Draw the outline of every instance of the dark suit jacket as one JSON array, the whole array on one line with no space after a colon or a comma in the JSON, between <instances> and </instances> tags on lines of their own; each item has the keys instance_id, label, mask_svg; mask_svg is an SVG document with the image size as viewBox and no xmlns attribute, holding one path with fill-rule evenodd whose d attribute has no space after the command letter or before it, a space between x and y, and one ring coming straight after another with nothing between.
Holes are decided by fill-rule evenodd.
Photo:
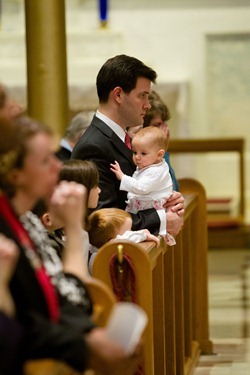
<instances>
[{"instance_id":1,"label":"dark suit jacket","mask_svg":"<svg viewBox=\"0 0 250 375\"><path fill-rule=\"evenodd\" d=\"M55 154L59 160L64 161L69 160L71 157L71 151L61 146L55 153Z\"/></svg>"},{"instance_id":2,"label":"dark suit jacket","mask_svg":"<svg viewBox=\"0 0 250 375\"><path fill-rule=\"evenodd\" d=\"M125 144L105 123L95 116L92 121L92 122L80 139L73 150L71 158L75 159L90 160L94 161L98 167L100 179L99 185L101 190L98 208L109 207L117 207L125 210L127 195L127 191L119 191L120 183L114 173L110 171L110 164L116 160L124 173L131 176L135 170L135 166L132 159L132 152ZM159 229L160 223L159 217L155 209L142 210L137 215L132 215L133 223L133 230L147 228L153 233L157 233Z\"/></svg>"}]
</instances>

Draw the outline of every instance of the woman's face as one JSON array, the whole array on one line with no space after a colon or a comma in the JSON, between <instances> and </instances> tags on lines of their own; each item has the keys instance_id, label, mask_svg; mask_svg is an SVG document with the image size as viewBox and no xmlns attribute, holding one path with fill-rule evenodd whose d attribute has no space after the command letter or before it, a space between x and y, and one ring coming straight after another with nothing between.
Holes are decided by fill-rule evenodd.
<instances>
[{"instance_id":1,"label":"woman's face","mask_svg":"<svg viewBox=\"0 0 250 375\"><path fill-rule=\"evenodd\" d=\"M93 209L97 207L99 198L99 193L100 195L101 189L98 187L100 186L96 186L90 190L89 194L88 203L88 207L89 209Z\"/></svg>"},{"instance_id":2,"label":"woman's face","mask_svg":"<svg viewBox=\"0 0 250 375\"><path fill-rule=\"evenodd\" d=\"M15 196L20 196L29 204L33 205L39 198L49 199L57 183L59 171L62 163L54 156L52 149L52 139L47 133L38 133L27 141L27 154L25 158L23 168L15 170L14 174L16 182L16 192Z\"/></svg>"},{"instance_id":3,"label":"woman's face","mask_svg":"<svg viewBox=\"0 0 250 375\"><path fill-rule=\"evenodd\" d=\"M149 125L150 126L154 126L162 129L169 138L170 135L170 131L168 125L168 124L165 120L164 121L160 115L155 115L152 119Z\"/></svg>"}]
</instances>

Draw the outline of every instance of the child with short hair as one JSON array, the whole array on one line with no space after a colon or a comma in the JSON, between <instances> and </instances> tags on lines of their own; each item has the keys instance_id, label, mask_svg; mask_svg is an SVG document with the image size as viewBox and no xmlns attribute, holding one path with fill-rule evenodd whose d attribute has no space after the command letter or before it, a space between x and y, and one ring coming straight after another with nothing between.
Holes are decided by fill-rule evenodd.
<instances>
[{"instance_id":1,"label":"child with short hair","mask_svg":"<svg viewBox=\"0 0 250 375\"><path fill-rule=\"evenodd\" d=\"M127 240L132 242L139 243L145 241L154 241L158 247L160 242L159 238L153 235L146 229L135 231L131 231L132 225L132 220L131 216L128 212L118 208L103 208L93 212L89 217L89 231L88 229L90 243L92 246L90 250L91 254L89 262L89 268L91 272L94 259L98 249L108 242L115 240Z\"/></svg>"},{"instance_id":2,"label":"child with short hair","mask_svg":"<svg viewBox=\"0 0 250 375\"><path fill-rule=\"evenodd\" d=\"M100 190L99 185L99 174L96 166L92 161L75 160L71 159L64 162L59 173L59 181L72 181L80 184L84 186L86 190L84 195L85 199L85 216L82 225L82 237L83 259L84 268L83 272L85 277L89 277L88 266L89 250L90 246L88 232L89 223L88 220L88 209L93 209L97 207ZM40 219L47 231L52 245L55 249L60 257L63 258L65 239L63 231L64 223L62 222L56 221L49 209L43 201L39 201L33 211Z\"/></svg>"},{"instance_id":3,"label":"child with short hair","mask_svg":"<svg viewBox=\"0 0 250 375\"><path fill-rule=\"evenodd\" d=\"M54 217L53 213L50 211L48 206L44 200L40 199L36 204L32 211L40 220L45 228L51 245L56 251L60 258L62 259L65 245L65 242L63 228L66 224L56 217Z\"/></svg>"}]
</instances>

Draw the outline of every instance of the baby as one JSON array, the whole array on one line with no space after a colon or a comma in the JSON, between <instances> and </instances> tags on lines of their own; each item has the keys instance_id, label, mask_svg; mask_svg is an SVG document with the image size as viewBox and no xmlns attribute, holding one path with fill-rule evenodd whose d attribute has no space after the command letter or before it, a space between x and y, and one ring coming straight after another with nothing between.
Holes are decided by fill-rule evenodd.
<instances>
[{"instance_id":1,"label":"baby","mask_svg":"<svg viewBox=\"0 0 250 375\"><path fill-rule=\"evenodd\" d=\"M108 242L116 240L127 240L132 242L139 243L145 241L154 241L158 246L160 242L159 238L153 235L146 229L135 231L131 230L132 226L132 222L131 215L127 212L121 209L117 208L104 208L93 212L89 217L89 231L88 229L90 243L92 246L90 250L89 269L92 270L93 261L98 249Z\"/></svg>"},{"instance_id":2,"label":"baby","mask_svg":"<svg viewBox=\"0 0 250 375\"><path fill-rule=\"evenodd\" d=\"M155 127L149 126L138 131L132 140L133 160L136 166L136 170L132 177L124 174L121 169L117 161L111 165L111 169L120 181L120 190L128 191L128 197L126 211L136 214L138 211L153 208L159 211L159 217L164 217L165 213L164 205L173 192L173 185L168 165L163 157L168 146L169 137L162 129ZM165 228L161 228L160 233L165 238L167 243L172 246L176 243L172 235L167 233L165 224Z\"/></svg>"}]
</instances>

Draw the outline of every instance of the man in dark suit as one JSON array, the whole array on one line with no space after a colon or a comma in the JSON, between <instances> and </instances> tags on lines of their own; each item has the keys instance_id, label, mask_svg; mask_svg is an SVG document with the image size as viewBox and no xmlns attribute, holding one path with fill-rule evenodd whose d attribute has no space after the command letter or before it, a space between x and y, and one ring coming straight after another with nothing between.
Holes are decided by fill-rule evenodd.
<instances>
[{"instance_id":1,"label":"man in dark suit","mask_svg":"<svg viewBox=\"0 0 250 375\"><path fill-rule=\"evenodd\" d=\"M155 71L136 58L124 55L118 55L108 60L107 60L98 73L96 82L99 101L99 108L90 125L73 149L72 158L77 159L86 159L94 161L98 167L100 178L100 182L99 186L101 190L98 208L109 207L117 207L124 209L126 205L127 192L119 190L120 183L116 178L114 173L110 171L110 164L116 160L125 174L132 175L135 170L135 166L132 160L132 151L125 145L126 127L142 125L147 110L151 108L148 98L150 92L151 84L155 82L157 75ZM183 205L184 200L180 193L175 192L166 214L165 210L147 209L132 215L133 223L132 230L147 228L152 233L157 233L164 225L170 234L176 235L182 227L184 210Z\"/></svg>"}]
</instances>

